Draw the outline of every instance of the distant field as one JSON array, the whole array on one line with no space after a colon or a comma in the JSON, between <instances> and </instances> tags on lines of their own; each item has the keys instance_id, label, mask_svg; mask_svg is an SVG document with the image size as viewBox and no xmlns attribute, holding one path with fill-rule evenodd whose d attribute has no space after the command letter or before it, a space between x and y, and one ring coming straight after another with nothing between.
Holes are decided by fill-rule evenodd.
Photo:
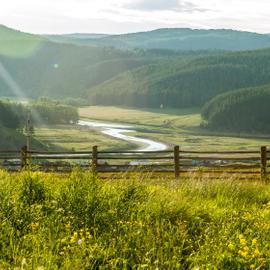
<instances>
[{"instance_id":1,"label":"distant field","mask_svg":"<svg viewBox=\"0 0 270 270\"><path fill-rule=\"evenodd\" d=\"M263 145L270 145L270 139L266 138L253 138L247 134L224 135L212 133L200 127L201 120L200 111L196 108L183 110L171 109L135 109L112 107L91 106L91 107L80 108L79 112L82 118L116 122L130 123L135 125L140 131L139 136L150 138L164 142L170 145L177 144L184 148L203 149L210 149L215 150L220 149L245 149L258 148Z\"/></svg>"},{"instance_id":2,"label":"distant field","mask_svg":"<svg viewBox=\"0 0 270 270\"><path fill-rule=\"evenodd\" d=\"M93 106L89 107L79 108L79 113L82 118L96 119L99 120L120 122L136 124L143 125L154 126L166 128L167 127L177 128L182 127L195 127L200 125L201 119L199 109L195 108L191 109L183 109L179 110L175 109L134 109L114 107Z\"/></svg>"},{"instance_id":3,"label":"distant field","mask_svg":"<svg viewBox=\"0 0 270 270\"><path fill-rule=\"evenodd\" d=\"M130 144L121 140L114 139L108 136L102 134L94 130L90 130L87 128L71 126L61 125L56 126L42 127L35 129L35 138L41 141L50 149L60 149L73 150L80 151L91 150L93 145L99 145L101 149L107 150L108 149L112 150L115 149L128 149L134 146Z\"/></svg>"}]
</instances>

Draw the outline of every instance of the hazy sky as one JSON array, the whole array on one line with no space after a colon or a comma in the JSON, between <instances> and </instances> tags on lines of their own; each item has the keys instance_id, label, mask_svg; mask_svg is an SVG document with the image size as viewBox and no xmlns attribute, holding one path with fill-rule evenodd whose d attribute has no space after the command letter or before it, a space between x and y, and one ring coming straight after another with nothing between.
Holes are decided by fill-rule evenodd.
<instances>
[{"instance_id":1,"label":"hazy sky","mask_svg":"<svg viewBox=\"0 0 270 270\"><path fill-rule=\"evenodd\" d=\"M158 28L173 27L208 28L228 28L252 31L264 33L270 33L270 0L0 0L1 4L0 13L0 23L23 31L35 33L69 33L73 32L104 33L120 33L150 30Z\"/></svg>"}]
</instances>

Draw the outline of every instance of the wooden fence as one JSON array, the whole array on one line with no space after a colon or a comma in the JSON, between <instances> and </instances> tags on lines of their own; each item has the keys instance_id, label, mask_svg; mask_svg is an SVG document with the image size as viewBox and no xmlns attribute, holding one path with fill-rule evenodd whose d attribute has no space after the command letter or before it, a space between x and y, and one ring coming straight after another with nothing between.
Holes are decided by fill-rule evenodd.
<instances>
[{"instance_id":1,"label":"wooden fence","mask_svg":"<svg viewBox=\"0 0 270 270\"><path fill-rule=\"evenodd\" d=\"M91 170L96 173L138 172L173 173L175 178L179 179L187 173L193 173L197 172L217 175L218 174L225 174L229 175L236 174L242 175L246 178L249 175L253 177L257 175L265 182L268 177L268 160L270 160L269 150L264 146L257 150L243 151L204 151L182 150L179 146L175 146L173 150L149 152L121 151L99 151L96 145L89 151L70 152L28 151L25 146L19 151L0 151L0 166L10 171L18 171L25 168L48 172L52 171L57 172L71 172L76 166L86 170Z\"/></svg>"}]
</instances>

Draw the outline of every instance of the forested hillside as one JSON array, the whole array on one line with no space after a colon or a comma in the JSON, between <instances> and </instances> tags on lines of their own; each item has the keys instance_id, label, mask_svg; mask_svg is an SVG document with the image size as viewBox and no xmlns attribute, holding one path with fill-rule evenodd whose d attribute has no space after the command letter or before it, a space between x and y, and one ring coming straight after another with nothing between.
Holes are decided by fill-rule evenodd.
<instances>
[{"instance_id":1,"label":"forested hillside","mask_svg":"<svg viewBox=\"0 0 270 270\"><path fill-rule=\"evenodd\" d=\"M205 119L207 127L215 130L239 132L243 131L246 132L253 132L270 133L270 85L266 85L255 88L241 89L237 91L229 92L218 96L206 104L202 110L202 117Z\"/></svg>"},{"instance_id":2,"label":"forested hillside","mask_svg":"<svg viewBox=\"0 0 270 270\"><path fill-rule=\"evenodd\" d=\"M221 93L228 91L245 87L261 85L270 82L270 49L265 50L231 53L222 53L212 56L200 57L186 60L174 58L167 61L161 61L155 64L141 67L124 73L108 81L89 90L89 99L92 104L118 105L123 104L131 106L144 107L158 107L162 104L168 107L186 107L201 106L212 98Z\"/></svg>"},{"instance_id":3,"label":"forested hillside","mask_svg":"<svg viewBox=\"0 0 270 270\"><path fill-rule=\"evenodd\" d=\"M0 145L1 149L20 149L21 146L25 144L26 140L26 139L22 133L17 130L20 126L20 120L17 114L15 113L10 105L1 101L0 102Z\"/></svg>"},{"instance_id":4,"label":"forested hillside","mask_svg":"<svg viewBox=\"0 0 270 270\"><path fill-rule=\"evenodd\" d=\"M151 59L141 56L134 51L128 51L126 52L110 48L88 47L83 47L66 44L53 43L37 36L29 35L0 26L0 38L1 42L0 51L0 95L5 96L20 95L28 97L50 96L59 97L76 97L81 95L85 90L102 82L126 70L135 68L153 61ZM25 49L20 49L20 54L16 53L18 47L22 46L25 42ZM18 85L14 89L14 83Z\"/></svg>"},{"instance_id":5,"label":"forested hillside","mask_svg":"<svg viewBox=\"0 0 270 270\"><path fill-rule=\"evenodd\" d=\"M27 120L29 112L32 112L31 117L33 125L36 126L47 124L64 124L77 123L79 117L78 114L78 110L73 107L61 104L57 101L52 100L47 98L41 98L37 101L33 102L26 105L19 103L4 101L0 101L0 148L5 149L18 149L23 146L26 142L26 138L24 135L25 131L25 127ZM41 148L43 147L40 142L34 140L33 143L36 148Z\"/></svg>"},{"instance_id":6,"label":"forested hillside","mask_svg":"<svg viewBox=\"0 0 270 270\"><path fill-rule=\"evenodd\" d=\"M46 36L51 40L55 41L81 45L113 46L117 48L126 49L136 48L151 49L190 50L230 50L234 51L243 50L250 50L270 47L270 38L268 35L239 31L228 30L224 29L218 30L202 30L182 28L171 29L160 29L152 31L118 35L82 35L78 34L70 35Z\"/></svg>"}]
</instances>

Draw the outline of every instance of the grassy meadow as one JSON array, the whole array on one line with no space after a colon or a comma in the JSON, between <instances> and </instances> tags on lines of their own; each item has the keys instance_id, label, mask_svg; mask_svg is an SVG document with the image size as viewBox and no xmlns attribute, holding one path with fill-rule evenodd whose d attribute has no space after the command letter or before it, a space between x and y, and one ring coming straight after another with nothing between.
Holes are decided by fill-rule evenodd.
<instances>
[{"instance_id":1,"label":"grassy meadow","mask_svg":"<svg viewBox=\"0 0 270 270\"><path fill-rule=\"evenodd\" d=\"M101 149L105 150L128 149L132 149L134 146L130 143L107 136L99 132L100 131L90 130L85 127L72 126L64 125L57 125L53 126L39 127L35 128L35 138L43 143L48 149L57 150L67 150L84 151L91 150L93 145L97 145L102 146Z\"/></svg>"},{"instance_id":2,"label":"grassy meadow","mask_svg":"<svg viewBox=\"0 0 270 270\"><path fill-rule=\"evenodd\" d=\"M256 136L251 134L225 134L214 133L200 127L202 121L199 108L185 109L137 109L113 107L92 106L81 108L79 111L81 118L105 121L128 123L133 124L140 133L136 135L161 141L171 146L174 144L179 145L185 149L217 150L230 149L258 149L261 145L270 145L270 139L265 137Z\"/></svg>"},{"instance_id":3,"label":"grassy meadow","mask_svg":"<svg viewBox=\"0 0 270 270\"><path fill-rule=\"evenodd\" d=\"M79 108L80 118L100 121L122 123L127 123L133 125L138 132L131 135L148 138L165 143L170 147L174 145L179 145L184 149L218 150L239 149L243 150L248 149L257 149L261 146L270 144L270 139L265 137L253 136L249 134L232 134L224 135L216 133L212 133L200 127L201 119L199 109L195 108L189 109L137 109L114 107L90 106L92 107ZM51 125L44 127L35 127L35 138L43 143L49 149L60 150L58 149L75 150L89 150L93 145L97 145L103 150L136 149L136 145L102 134L100 131L83 127L64 125Z\"/></svg>"},{"instance_id":4,"label":"grassy meadow","mask_svg":"<svg viewBox=\"0 0 270 270\"><path fill-rule=\"evenodd\" d=\"M237 177L226 181L211 181L206 178L197 180L191 178L187 181L179 181L162 178L154 180L135 176L127 182L124 177L109 181L101 180L91 173L76 171L69 175L45 174L37 172L24 172L13 174L0 171L0 269L161 269L270 269L270 186L257 182L238 181Z\"/></svg>"}]
</instances>

